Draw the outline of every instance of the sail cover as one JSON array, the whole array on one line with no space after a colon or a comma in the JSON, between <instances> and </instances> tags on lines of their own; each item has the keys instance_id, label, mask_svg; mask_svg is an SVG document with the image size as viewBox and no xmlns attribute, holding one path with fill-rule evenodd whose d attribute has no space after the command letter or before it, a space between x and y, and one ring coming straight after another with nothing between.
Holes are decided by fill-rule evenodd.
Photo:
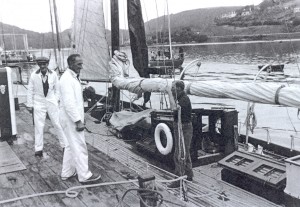
<instances>
[{"instance_id":1,"label":"sail cover","mask_svg":"<svg viewBox=\"0 0 300 207\"><path fill-rule=\"evenodd\" d=\"M286 106L300 108L300 89L299 85L287 85L283 86L282 84L274 83L257 83L253 82L249 83L232 83L217 81L198 81L192 82L188 81L184 81L187 94L203 97L214 98L226 98L239 100L243 101ZM124 67L120 61L114 57L111 62L110 65L111 82L120 89L128 90L133 93L140 94L147 92L167 92L172 84L173 79L152 78L148 79L144 78L124 78Z\"/></svg>"},{"instance_id":2,"label":"sail cover","mask_svg":"<svg viewBox=\"0 0 300 207\"><path fill-rule=\"evenodd\" d=\"M193 95L201 97L216 98L227 98L250 102L262 103L267 104L273 104L287 106L291 107L300 108L300 86L289 86L283 87L279 84L271 83L231 83L216 81L202 81L192 82L184 81L186 86L185 87L187 94ZM115 77L112 81L114 85L120 89L131 91L129 92L140 94L146 92L167 92L167 88L171 86L173 80L169 79L155 78L148 79L140 78L127 78Z\"/></svg>"},{"instance_id":3,"label":"sail cover","mask_svg":"<svg viewBox=\"0 0 300 207\"><path fill-rule=\"evenodd\" d=\"M105 22L103 8L103 0L75 0L74 5L74 16L72 32L72 43L73 53L77 53L81 54L84 63L83 68L80 75L82 80L95 81L109 81L108 70L110 60L108 42L107 44L105 29Z\"/></svg>"}]
</instances>

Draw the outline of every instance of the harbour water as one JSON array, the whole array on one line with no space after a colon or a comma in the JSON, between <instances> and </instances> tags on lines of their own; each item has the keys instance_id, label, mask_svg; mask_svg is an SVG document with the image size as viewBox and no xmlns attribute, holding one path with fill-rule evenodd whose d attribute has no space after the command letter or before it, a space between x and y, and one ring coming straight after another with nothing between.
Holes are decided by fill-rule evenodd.
<instances>
[{"instance_id":1,"label":"harbour water","mask_svg":"<svg viewBox=\"0 0 300 207\"><path fill-rule=\"evenodd\" d=\"M252 82L258 71L258 65L271 64L284 64L284 74L276 74L267 78L265 73L256 81L271 81L292 84L300 84L299 80L300 70L298 64L298 57L300 53L300 41L272 41L270 42L259 42L227 44L201 45L192 45L182 46L185 53L185 59L183 67L189 64L193 60L198 58L201 63L200 70L190 76L186 76L185 79L194 80L215 80L223 82ZM250 136L281 145L290 148L300 150L300 123L298 115L298 109L287 107L281 107L273 105L255 104L255 116L257 120L257 127ZM239 113L239 130L241 134L245 134L245 121L248 103L236 100L203 98L191 96L193 107L201 108L222 107L232 107L237 109ZM160 103L164 97L160 94L152 94L151 102L151 106L158 109L162 106L167 107L166 103ZM105 83L89 83L95 88L97 93L104 94L109 84ZM51 57L50 68L55 68L55 63L53 53L49 50L44 50L43 55L48 56L52 53ZM125 92L120 95L125 100L131 99L134 95ZM129 71L129 75L133 77L138 77L137 73L132 66ZM127 53L131 59L130 47L124 47L120 50ZM66 58L69 54L69 50L64 50L65 64L66 65ZM41 51L35 51L35 56L41 56ZM173 46L174 52L178 51L179 46ZM149 47L149 51L158 49L154 47ZM142 103L143 100L139 100L134 103ZM146 106L150 107L150 103Z\"/></svg>"}]
</instances>

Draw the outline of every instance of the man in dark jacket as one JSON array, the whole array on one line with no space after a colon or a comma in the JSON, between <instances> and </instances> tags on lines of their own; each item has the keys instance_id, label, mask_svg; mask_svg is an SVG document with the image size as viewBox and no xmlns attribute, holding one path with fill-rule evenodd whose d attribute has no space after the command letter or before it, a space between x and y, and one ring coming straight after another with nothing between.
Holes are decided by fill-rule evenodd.
<instances>
[{"instance_id":1,"label":"man in dark jacket","mask_svg":"<svg viewBox=\"0 0 300 207\"><path fill-rule=\"evenodd\" d=\"M180 107L181 113L181 120L184 143L185 151L185 155L179 151L183 152L183 149L180 149L179 141L181 137L180 136L180 132L178 129L180 122L174 122L174 132L175 150L174 154L175 174L179 176L187 175L187 180L192 181L193 177L192 165L190 153L190 146L193 134L193 128L191 120L191 116L192 110L191 103L189 98L186 94L184 90L184 81L174 81L172 84L172 92L173 96L177 103ZM176 188L180 186L180 182L172 182L168 187L172 188Z\"/></svg>"}]
</instances>

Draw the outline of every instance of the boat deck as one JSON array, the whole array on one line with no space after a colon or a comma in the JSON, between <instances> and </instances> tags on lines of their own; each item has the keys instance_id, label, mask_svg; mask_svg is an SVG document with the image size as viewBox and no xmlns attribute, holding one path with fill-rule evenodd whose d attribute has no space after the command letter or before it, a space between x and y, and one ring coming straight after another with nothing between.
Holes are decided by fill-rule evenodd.
<instances>
[{"instance_id":1,"label":"boat deck","mask_svg":"<svg viewBox=\"0 0 300 207\"><path fill-rule=\"evenodd\" d=\"M82 186L75 177L67 181L61 181L60 176L62 157L63 153L54 134L54 131L48 119L45 128L45 143L44 150L46 154L42 159L34 157L34 146L32 118L25 108L21 107L16 113L17 117L18 138L11 147L12 149L21 160L27 169L22 171L3 174L0 175L0 201L33 194L55 191L64 191L71 187L78 186ZM175 175L155 166L155 160L143 155L138 152L133 144L127 143L117 137L112 135L105 123L98 124L92 117L86 116L86 125L90 132L86 132L86 140L88 144L89 156L89 163L91 170L98 170L103 175L102 183L122 181L127 181L131 179L135 179L140 174L146 173L155 175L156 181L173 179ZM203 206L207 207L230 206L255 206L260 207L279 206L265 199L222 181L220 178L221 167L215 163L208 165L194 168L195 177L193 183L187 182L187 195L182 194L179 189L168 189L164 183L156 182L158 190L162 193L165 199L172 202L165 201L162 206ZM69 198L63 193L51 195L47 195L21 200L0 205L1 206L28 206L32 207L37 206L102 206L118 206L118 199L120 199L126 190L138 187L137 183L128 183L130 184L111 185L89 188L83 188L76 190L80 194L75 198ZM124 198L125 206L141 206L136 192L131 192ZM182 201L183 197L187 198L187 202Z\"/></svg>"}]
</instances>

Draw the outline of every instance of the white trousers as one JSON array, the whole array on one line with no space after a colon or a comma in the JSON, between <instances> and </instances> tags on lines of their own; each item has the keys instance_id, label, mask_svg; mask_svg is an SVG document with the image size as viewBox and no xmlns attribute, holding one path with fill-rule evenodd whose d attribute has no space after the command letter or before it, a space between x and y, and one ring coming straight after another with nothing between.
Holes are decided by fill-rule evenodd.
<instances>
[{"instance_id":1,"label":"white trousers","mask_svg":"<svg viewBox=\"0 0 300 207\"><path fill-rule=\"evenodd\" d=\"M80 132L76 131L76 124L74 123L69 119L61 119L62 126L64 130L67 140L64 153L62 169L61 177L69 177L73 175L76 170L77 173L79 182L85 181L86 180L92 176L92 174L88 166L88 153L86 144L85 140L84 131Z\"/></svg>"},{"instance_id":2,"label":"white trousers","mask_svg":"<svg viewBox=\"0 0 300 207\"><path fill-rule=\"evenodd\" d=\"M44 125L45 125L46 113L48 113L50 119L54 128L55 128L60 145L62 148L65 147L65 142L66 138L63 130L60 124L59 117L59 108L55 104L48 102L46 103L35 103L34 106L34 115L35 135L35 151L39 151L43 150L43 145L44 145L43 141Z\"/></svg>"}]
</instances>

